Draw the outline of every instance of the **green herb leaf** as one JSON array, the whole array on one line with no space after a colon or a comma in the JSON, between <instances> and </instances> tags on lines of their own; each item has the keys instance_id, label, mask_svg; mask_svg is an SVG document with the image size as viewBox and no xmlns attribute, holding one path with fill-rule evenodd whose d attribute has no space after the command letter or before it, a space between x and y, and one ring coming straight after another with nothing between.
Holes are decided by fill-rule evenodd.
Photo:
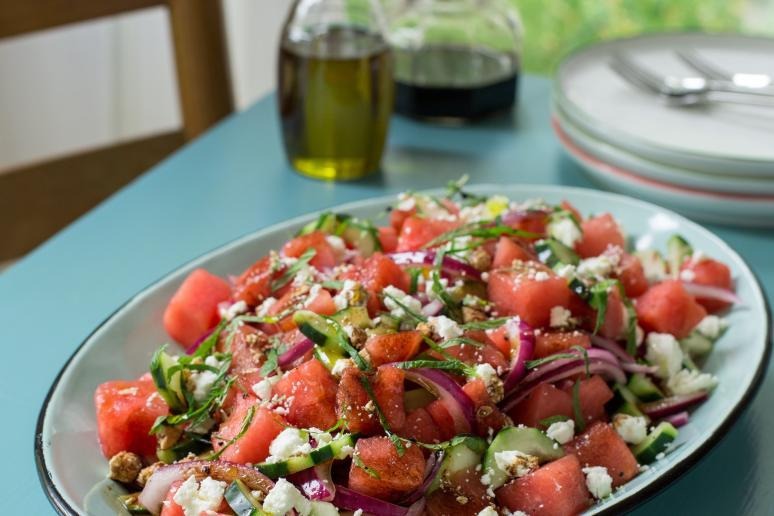
<instances>
[{"instance_id":1,"label":"green herb leaf","mask_svg":"<svg viewBox=\"0 0 774 516\"><path fill-rule=\"evenodd\" d=\"M372 368L351 344L348 336L339 322L332 318L327 316L321 316L333 329L336 335L337 341L340 347L348 354L355 364L360 370L367 371Z\"/></svg>"},{"instance_id":2,"label":"green herb leaf","mask_svg":"<svg viewBox=\"0 0 774 516\"><path fill-rule=\"evenodd\" d=\"M446 189L446 198L453 200L456 196L460 197L463 205L468 206L477 205L487 201L487 197L464 191L463 188L467 183L469 179L469 175L463 175L461 178L455 181L448 181Z\"/></svg>"},{"instance_id":3,"label":"green herb leaf","mask_svg":"<svg viewBox=\"0 0 774 516\"><path fill-rule=\"evenodd\" d=\"M418 288L418 282L421 275L422 275L423 269L419 267L409 267L404 270L409 273L410 279L410 287L408 293L413 295L417 292Z\"/></svg>"},{"instance_id":4,"label":"green herb leaf","mask_svg":"<svg viewBox=\"0 0 774 516\"><path fill-rule=\"evenodd\" d=\"M500 318L495 318L483 321L472 321L461 325L461 328L465 330L484 330L495 329L505 324L509 320L513 317L502 317Z\"/></svg>"},{"instance_id":5,"label":"green herb leaf","mask_svg":"<svg viewBox=\"0 0 774 516\"><path fill-rule=\"evenodd\" d=\"M555 423L569 420L570 418L564 415L556 415L540 420L539 425L547 427Z\"/></svg>"},{"instance_id":6,"label":"green herb leaf","mask_svg":"<svg viewBox=\"0 0 774 516\"><path fill-rule=\"evenodd\" d=\"M408 307L400 301L394 296L388 293L383 292L383 296L390 299L409 316L419 322L426 322L427 318L423 315L414 311Z\"/></svg>"},{"instance_id":7,"label":"green herb leaf","mask_svg":"<svg viewBox=\"0 0 774 516\"><path fill-rule=\"evenodd\" d=\"M445 370L461 376L476 376L475 368L455 359L445 360L428 360L418 359L414 360L394 363L393 366L403 369L420 369L424 368Z\"/></svg>"},{"instance_id":8,"label":"green herb leaf","mask_svg":"<svg viewBox=\"0 0 774 516\"><path fill-rule=\"evenodd\" d=\"M287 268L280 278L275 279L271 284L271 288L272 292L276 291L289 283L303 268L307 266L316 253L315 248L309 248L299 257L297 261Z\"/></svg>"},{"instance_id":9,"label":"green herb leaf","mask_svg":"<svg viewBox=\"0 0 774 516\"><path fill-rule=\"evenodd\" d=\"M369 476L376 479L380 479L380 476L377 471L370 467L365 464L362 460L358 453L353 453L352 456L353 463L359 468L364 470Z\"/></svg>"},{"instance_id":10,"label":"green herb leaf","mask_svg":"<svg viewBox=\"0 0 774 516\"><path fill-rule=\"evenodd\" d=\"M399 456L403 456L405 452L405 448L400 437L393 433L387 420L377 400L371 384L369 378L362 374L359 378L360 382L374 406L378 419L385 432L395 447Z\"/></svg>"},{"instance_id":11,"label":"green herb leaf","mask_svg":"<svg viewBox=\"0 0 774 516\"><path fill-rule=\"evenodd\" d=\"M201 343L191 357L196 357L207 358L217 343L223 330L224 330L229 323L228 319L222 319L215 328L205 340L201 342Z\"/></svg>"},{"instance_id":12,"label":"green herb leaf","mask_svg":"<svg viewBox=\"0 0 774 516\"><path fill-rule=\"evenodd\" d=\"M587 349L579 345L575 345L570 348L576 350L580 353L583 358L585 367L585 373L587 378L590 377L590 363Z\"/></svg>"},{"instance_id":13,"label":"green herb leaf","mask_svg":"<svg viewBox=\"0 0 774 516\"><path fill-rule=\"evenodd\" d=\"M278 362L279 354L276 348L269 348L266 353L266 360L260 369L261 376L265 377L267 376L278 368Z\"/></svg>"},{"instance_id":14,"label":"green herb leaf","mask_svg":"<svg viewBox=\"0 0 774 516\"><path fill-rule=\"evenodd\" d=\"M624 298L624 304L626 308L628 321L627 322L626 340L627 342L626 351L630 356L635 356L637 349L637 334L636 330L638 321L636 310L631 300L627 298Z\"/></svg>"},{"instance_id":15,"label":"green herb leaf","mask_svg":"<svg viewBox=\"0 0 774 516\"><path fill-rule=\"evenodd\" d=\"M457 322L462 320L461 304L454 300L445 289L440 280L440 273L442 266L445 251L441 250L436 253L434 260L433 269L431 274L432 282L432 291L441 301L444 305L447 315Z\"/></svg>"},{"instance_id":16,"label":"green herb leaf","mask_svg":"<svg viewBox=\"0 0 774 516\"><path fill-rule=\"evenodd\" d=\"M206 460L215 460L219 458L223 452L238 440L243 437L252 422L255 412L255 405L249 407L246 415L237 434L231 439L219 450L209 455Z\"/></svg>"},{"instance_id":17,"label":"green herb leaf","mask_svg":"<svg viewBox=\"0 0 774 516\"><path fill-rule=\"evenodd\" d=\"M526 238L537 238L539 235L500 224L497 218L493 221L484 221L469 223L444 233L433 239L422 247L426 249L432 248L457 238L465 236L481 238L487 240L498 238L503 235L508 235Z\"/></svg>"},{"instance_id":18,"label":"green herb leaf","mask_svg":"<svg viewBox=\"0 0 774 516\"><path fill-rule=\"evenodd\" d=\"M458 345L468 345L477 348L483 348L484 344L473 339L465 337L455 337L447 340L441 343L439 347L443 349Z\"/></svg>"},{"instance_id":19,"label":"green herb leaf","mask_svg":"<svg viewBox=\"0 0 774 516\"><path fill-rule=\"evenodd\" d=\"M572 353L566 352L568 353L558 353L551 355L538 359L526 361L525 365L527 369L533 369L545 364L550 363L557 360L566 359L576 359L580 358L578 354Z\"/></svg>"},{"instance_id":20,"label":"green herb leaf","mask_svg":"<svg viewBox=\"0 0 774 516\"><path fill-rule=\"evenodd\" d=\"M604 322L608 305L609 291L613 288L617 288L618 282L617 280L606 280L595 284L590 289L590 295L589 304L597 313L594 330L594 334L598 332Z\"/></svg>"},{"instance_id":21,"label":"green herb leaf","mask_svg":"<svg viewBox=\"0 0 774 516\"><path fill-rule=\"evenodd\" d=\"M572 398L573 412L576 427L580 433L585 430L586 423L582 411L580 401L580 384L579 380L576 380L573 386L572 393Z\"/></svg>"}]
</instances>

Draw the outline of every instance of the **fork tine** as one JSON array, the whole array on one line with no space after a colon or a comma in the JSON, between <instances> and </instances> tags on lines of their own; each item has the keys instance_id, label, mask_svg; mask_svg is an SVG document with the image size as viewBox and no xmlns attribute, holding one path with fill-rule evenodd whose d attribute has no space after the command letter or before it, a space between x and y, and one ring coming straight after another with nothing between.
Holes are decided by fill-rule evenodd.
<instances>
[{"instance_id":1,"label":"fork tine","mask_svg":"<svg viewBox=\"0 0 774 516\"><path fill-rule=\"evenodd\" d=\"M664 93L664 83L663 79L649 71L633 63L629 58L618 52L616 52L609 64L610 67L626 80L634 85L645 88L652 92L659 93Z\"/></svg>"},{"instance_id":2,"label":"fork tine","mask_svg":"<svg viewBox=\"0 0 774 516\"><path fill-rule=\"evenodd\" d=\"M693 49L683 49L675 51L675 53L680 59L689 66L707 78L711 79L733 81L733 76L729 73L711 63L701 56Z\"/></svg>"}]
</instances>

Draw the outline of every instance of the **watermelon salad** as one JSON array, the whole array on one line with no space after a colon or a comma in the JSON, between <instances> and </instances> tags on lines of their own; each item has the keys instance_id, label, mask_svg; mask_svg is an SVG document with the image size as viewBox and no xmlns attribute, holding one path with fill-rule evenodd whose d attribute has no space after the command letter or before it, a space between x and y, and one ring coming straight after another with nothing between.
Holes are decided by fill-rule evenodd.
<instances>
[{"instance_id":1,"label":"watermelon salad","mask_svg":"<svg viewBox=\"0 0 774 516\"><path fill-rule=\"evenodd\" d=\"M147 372L135 380L112 380L97 386L95 397L99 441L113 479L127 488L120 500L129 513L195 516L219 514L256 515L556 515L578 514L607 498L672 450L680 426L717 385L717 379L699 368L727 327L721 314L737 302L729 268L675 234L663 249L633 249L625 231L608 212L584 216L567 201L555 206L539 200L520 202L471 194L460 180L449 185L446 195L400 194L384 226L345 214L327 212L303 228L279 250L269 252L237 276L224 279L199 268L190 273L170 300L163 317L166 332L178 344L164 344L153 355Z\"/></svg>"}]
</instances>

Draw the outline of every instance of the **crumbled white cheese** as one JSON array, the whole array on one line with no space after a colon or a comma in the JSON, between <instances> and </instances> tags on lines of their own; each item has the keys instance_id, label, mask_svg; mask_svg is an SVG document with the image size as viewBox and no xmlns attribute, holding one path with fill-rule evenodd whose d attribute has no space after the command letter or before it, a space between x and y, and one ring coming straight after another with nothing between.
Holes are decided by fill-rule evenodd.
<instances>
[{"instance_id":1,"label":"crumbled white cheese","mask_svg":"<svg viewBox=\"0 0 774 516\"><path fill-rule=\"evenodd\" d=\"M223 309L220 310L221 317L227 320L231 320L235 317L244 313L248 310L248 306L246 302L242 300L240 300Z\"/></svg>"},{"instance_id":2,"label":"crumbled white cheese","mask_svg":"<svg viewBox=\"0 0 774 516\"><path fill-rule=\"evenodd\" d=\"M607 468L598 466L588 467L581 469L586 476L586 484L589 491L596 499L601 499L612 493L612 478L608 473Z\"/></svg>"},{"instance_id":3,"label":"crumbled white cheese","mask_svg":"<svg viewBox=\"0 0 774 516\"><path fill-rule=\"evenodd\" d=\"M556 273L557 275L566 279L571 279L575 277L577 270L575 266L571 264L563 264L556 269Z\"/></svg>"},{"instance_id":4,"label":"crumbled white cheese","mask_svg":"<svg viewBox=\"0 0 774 516\"><path fill-rule=\"evenodd\" d=\"M283 478L280 478L268 493L265 498L263 504L263 510L276 515L284 515L292 509L294 509L303 516L308 516L311 512L312 508L311 503L295 486Z\"/></svg>"},{"instance_id":5,"label":"crumbled white cheese","mask_svg":"<svg viewBox=\"0 0 774 516\"><path fill-rule=\"evenodd\" d=\"M339 379L341 377L346 369L354 366L354 362L348 358L343 359L338 359L334 364L331 370L331 374Z\"/></svg>"},{"instance_id":6,"label":"crumbled white cheese","mask_svg":"<svg viewBox=\"0 0 774 516\"><path fill-rule=\"evenodd\" d=\"M358 282L348 279L343 282L342 289L333 297L333 301L338 311L346 309L350 306L362 287Z\"/></svg>"},{"instance_id":7,"label":"crumbled white cheese","mask_svg":"<svg viewBox=\"0 0 774 516\"><path fill-rule=\"evenodd\" d=\"M556 422L551 424L546 431L546 435L560 444L565 444L573 439L574 435L574 422L571 418L567 420Z\"/></svg>"},{"instance_id":8,"label":"crumbled white cheese","mask_svg":"<svg viewBox=\"0 0 774 516\"><path fill-rule=\"evenodd\" d=\"M683 368L668 379L667 384L668 389L675 395L680 395L691 394L702 390L709 391L717 385L717 378L711 374Z\"/></svg>"},{"instance_id":9,"label":"crumbled white cheese","mask_svg":"<svg viewBox=\"0 0 774 516\"><path fill-rule=\"evenodd\" d=\"M205 370L203 371L195 371L191 373L187 380L187 387L193 394L194 399L198 402L204 401L209 394L218 376L215 372ZM220 368L221 364L214 356L210 355L205 360L205 364L212 367Z\"/></svg>"},{"instance_id":10,"label":"crumbled white cheese","mask_svg":"<svg viewBox=\"0 0 774 516\"><path fill-rule=\"evenodd\" d=\"M690 282L689 283L694 281L696 276L694 271L690 269L684 269L680 271L679 275L679 279L686 282Z\"/></svg>"},{"instance_id":11,"label":"crumbled white cheese","mask_svg":"<svg viewBox=\"0 0 774 516\"><path fill-rule=\"evenodd\" d=\"M333 504L329 502L319 501L311 501L311 509L310 516L339 516L340 513L337 508Z\"/></svg>"},{"instance_id":12,"label":"crumbled white cheese","mask_svg":"<svg viewBox=\"0 0 774 516\"><path fill-rule=\"evenodd\" d=\"M578 275L594 278L606 278L614 272L617 265L613 257L614 255L603 254L598 256L585 259L580 262L577 268Z\"/></svg>"},{"instance_id":13,"label":"crumbled white cheese","mask_svg":"<svg viewBox=\"0 0 774 516\"><path fill-rule=\"evenodd\" d=\"M264 378L251 387L253 391L259 399L263 401L267 401L271 398L272 390L273 386L279 381L281 375L275 375Z\"/></svg>"},{"instance_id":14,"label":"crumbled white cheese","mask_svg":"<svg viewBox=\"0 0 774 516\"><path fill-rule=\"evenodd\" d=\"M427 296L429 300L441 299L439 294L433 290L434 285L434 281L426 281L424 284L424 291ZM448 280L445 278L440 278L438 281L444 291L448 288Z\"/></svg>"},{"instance_id":15,"label":"crumbled white cheese","mask_svg":"<svg viewBox=\"0 0 774 516\"><path fill-rule=\"evenodd\" d=\"M333 251L336 258L339 262L344 256L346 252L346 246L344 241L341 237L333 235L326 235L326 241Z\"/></svg>"},{"instance_id":16,"label":"crumbled white cheese","mask_svg":"<svg viewBox=\"0 0 774 516\"><path fill-rule=\"evenodd\" d=\"M314 282L317 273L317 269L313 266L307 263L297 272L293 280L292 285L295 287L297 287Z\"/></svg>"},{"instance_id":17,"label":"crumbled white cheese","mask_svg":"<svg viewBox=\"0 0 774 516\"><path fill-rule=\"evenodd\" d=\"M319 284L314 284L311 288L305 301L304 302L304 307L307 308L314 302L319 295L322 290L322 286Z\"/></svg>"},{"instance_id":18,"label":"crumbled white cheese","mask_svg":"<svg viewBox=\"0 0 774 516\"><path fill-rule=\"evenodd\" d=\"M310 435L316 442L316 447L324 446L330 443L334 439L331 433L312 427L308 429Z\"/></svg>"},{"instance_id":19,"label":"crumbled white cheese","mask_svg":"<svg viewBox=\"0 0 774 516\"><path fill-rule=\"evenodd\" d=\"M405 311L400 305L403 305L411 311L420 314L422 306L420 301L397 288L393 286L388 286L383 289L383 293L385 294L384 301L385 306L391 311L391 315L397 318L401 319L408 316Z\"/></svg>"},{"instance_id":20,"label":"crumbled white cheese","mask_svg":"<svg viewBox=\"0 0 774 516\"><path fill-rule=\"evenodd\" d=\"M539 459L535 456L523 453L517 450L508 450L495 453L495 462L498 467L511 477L517 478L526 475L539 466Z\"/></svg>"},{"instance_id":21,"label":"crumbled white cheese","mask_svg":"<svg viewBox=\"0 0 774 516\"><path fill-rule=\"evenodd\" d=\"M570 248L573 248L576 242L582 238L582 233L571 217L565 216L552 221L548 224L547 229L548 235L554 238Z\"/></svg>"},{"instance_id":22,"label":"crumbled white cheese","mask_svg":"<svg viewBox=\"0 0 774 516\"><path fill-rule=\"evenodd\" d=\"M499 516L497 510L495 509L492 506L488 506L483 509L479 511L477 516Z\"/></svg>"},{"instance_id":23,"label":"crumbled white cheese","mask_svg":"<svg viewBox=\"0 0 774 516\"><path fill-rule=\"evenodd\" d=\"M276 304L278 300L273 297L267 297L256 310L256 315L259 317L265 317L269 314L269 310Z\"/></svg>"},{"instance_id":24,"label":"crumbled white cheese","mask_svg":"<svg viewBox=\"0 0 774 516\"><path fill-rule=\"evenodd\" d=\"M428 317L427 322L438 336L444 339L448 339L460 337L463 335L464 331L455 321L445 316L438 316Z\"/></svg>"},{"instance_id":25,"label":"crumbled white cheese","mask_svg":"<svg viewBox=\"0 0 774 516\"><path fill-rule=\"evenodd\" d=\"M656 375L662 378L668 378L674 375L681 369L683 360L683 353L678 341L670 334L656 332L647 334L646 343L646 353L645 357L648 362L658 367Z\"/></svg>"},{"instance_id":26,"label":"crumbled white cheese","mask_svg":"<svg viewBox=\"0 0 774 516\"><path fill-rule=\"evenodd\" d=\"M286 460L293 456L306 454L311 452L312 448L309 442L307 433L295 428L285 428L271 443L269 449L270 455L266 461L273 463Z\"/></svg>"},{"instance_id":27,"label":"crumbled white cheese","mask_svg":"<svg viewBox=\"0 0 774 516\"><path fill-rule=\"evenodd\" d=\"M395 208L402 211L410 211L416 207L416 201L412 194L408 192L402 192L398 194L398 203Z\"/></svg>"},{"instance_id":28,"label":"crumbled white cheese","mask_svg":"<svg viewBox=\"0 0 774 516\"><path fill-rule=\"evenodd\" d=\"M534 274L534 280L539 281L545 281L550 280L551 276L548 272L544 271L539 271Z\"/></svg>"},{"instance_id":29,"label":"crumbled white cheese","mask_svg":"<svg viewBox=\"0 0 774 516\"><path fill-rule=\"evenodd\" d=\"M707 315L699 322L695 329L699 333L704 336L711 339L717 339L726 328L728 324L725 320L715 315Z\"/></svg>"},{"instance_id":30,"label":"crumbled white cheese","mask_svg":"<svg viewBox=\"0 0 774 516\"><path fill-rule=\"evenodd\" d=\"M502 380L499 377L496 370L488 363L483 363L476 366L476 374L484 382L487 392L494 403L497 403L502 400L504 393L504 388Z\"/></svg>"},{"instance_id":31,"label":"crumbled white cheese","mask_svg":"<svg viewBox=\"0 0 774 516\"><path fill-rule=\"evenodd\" d=\"M467 223L484 221L493 218L487 209L485 203L480 203L475 205L462 207L459 214L461 219Z\"/></svg>"},{"instance_id":32,"label":"crumbled white cheese","mask_svg":"<svg viewBox=\"0 0 774 516\"><path fill-rule=\"evenodd\" d=\"M569 310L561 306L553 306L550 311L550 327L564 327L569 326L571 322L572 314Z\"/></svg>"},{"instance_id":33,"label":"crumbled white cheese","mask_svg":"<svg viewBox=\"0 0 774 516\"><path fill-rule=\"evenodd\" d=\"M633 416L619 413L614 416L613 421L613 426L617 432L625 442L636 445L644 441L647 436L647 422L645 418L640 416Z\"/></svg>"},{"instance_id":34,"label":"crumbled white cheese","mask_svg":"<svg viewBox=\"0 0 774 516\"><path fill-rule=\"evenodd\" d=\"M656 251L644 251L640 256L640 261L642 265L644 274L649 284L657 283L665 279L668 275L665 262Z\"/></svg>"},{"instance_id":35,"label":"crumbled white cheese","mask_svg":"<svg viewBox=\"0 0 774 516\"><path fill-rule=\"evenodd\" d=\"M215 480L210 477L206 477L199 484L194 475L190 475L178 488L173 497L174 502L182 508L185 516L200 516L201 513L207 513L216 509L222 502L224 493L227 486L225 482Z\"/></svg>"},{"instance_id":36,"label":"crumbled white cheese","mask_svg":"<svg viewBox=\"0 0 774 516\"><path fill-rule=\"evenodd\" d=\"M512 512L507 509L505 509L505 515L508 516L529 516L528 514L520 510L515 510L517 511Z\"/></svg>"}]
</instances>

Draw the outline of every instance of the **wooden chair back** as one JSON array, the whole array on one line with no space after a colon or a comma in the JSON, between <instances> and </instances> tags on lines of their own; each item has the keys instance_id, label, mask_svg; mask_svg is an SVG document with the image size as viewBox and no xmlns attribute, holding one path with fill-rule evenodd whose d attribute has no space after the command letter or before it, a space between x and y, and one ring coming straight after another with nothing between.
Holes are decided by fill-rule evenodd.
<instances>
[{"instance_id":1,"label":"wooden chair back","mask_svg":"<svg viewBox=\"0 0 774 516\"><path fill-rule=\"evenodd\" d=\"M233 110L233 105L220 0L0 0L0 39L140 9L162 6L169 10L183 125L179 131L150 136L15 169L0 171L0 262L15 258L27 252L189 140L194 138Z\"/></svg>"}]
</instances>

